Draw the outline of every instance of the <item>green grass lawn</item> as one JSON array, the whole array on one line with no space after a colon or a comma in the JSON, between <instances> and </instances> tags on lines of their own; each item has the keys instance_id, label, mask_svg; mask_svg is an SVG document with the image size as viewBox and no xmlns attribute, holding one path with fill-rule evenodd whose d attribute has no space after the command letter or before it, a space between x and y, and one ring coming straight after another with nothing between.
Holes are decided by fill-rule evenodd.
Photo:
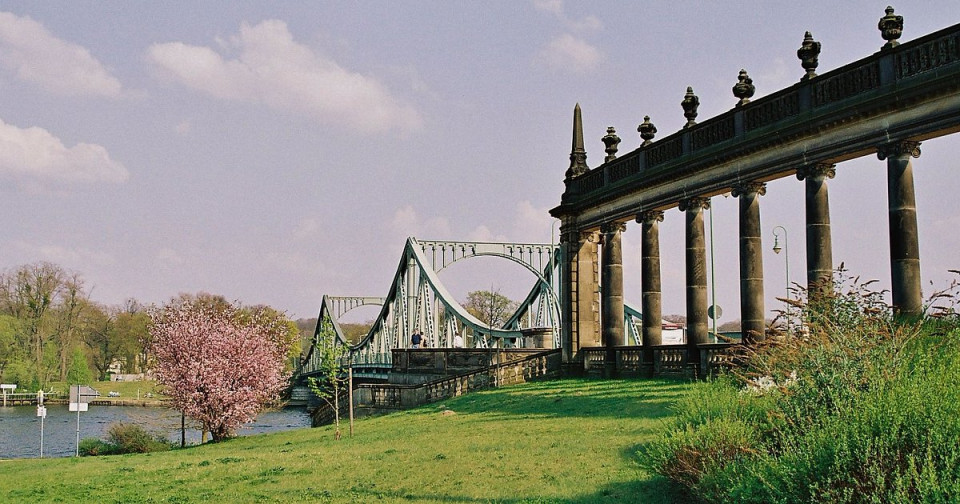
<instances>
[{"instance_id":1,"label":"green grass lawn","mask_svg":"<svg viewBox=\"0 0 960 504\"><path fill-rule=\"evenodd\" d=\"M640 468L637 449L658 434L674 400L689 391L689 383L665 380L632 380L610 381L568 379L520 385L477 393L408 411L355 421L355 435L348 439L346 423L342 440L335 441L332 426L237 438L226 442L160 453L74 459L13 460L0 462L0 502L407 502L508 503L673 502L668 483Z\"/></svg>"}]
</instances>

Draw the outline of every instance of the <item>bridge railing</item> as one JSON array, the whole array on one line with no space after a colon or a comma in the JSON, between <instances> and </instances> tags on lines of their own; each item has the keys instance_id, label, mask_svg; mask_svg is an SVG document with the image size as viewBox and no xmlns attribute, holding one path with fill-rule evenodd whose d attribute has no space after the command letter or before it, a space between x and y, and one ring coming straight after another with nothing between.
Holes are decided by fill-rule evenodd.
<instances>
[{"instance_id":1,"label":"bridge railing","mask_svg":"<svg viewBox=\"0 0 960 504\"><path fill-rule=\"evenodd\" d=\"M732 365L735 349L740 345L733 343L712 343L697 346L696 360L691 358L691 347L687 345L659 345L646 348L639 346L620 346L612 348L618 375L623 377L646 376L682 376L699 377L712 375ZM580 349L584 366L584 373L588 375L604 375L606 367L609 349L605 347L586 347ZM645 353L649 354L645 361Z\"/></svg>"}]
</instances>

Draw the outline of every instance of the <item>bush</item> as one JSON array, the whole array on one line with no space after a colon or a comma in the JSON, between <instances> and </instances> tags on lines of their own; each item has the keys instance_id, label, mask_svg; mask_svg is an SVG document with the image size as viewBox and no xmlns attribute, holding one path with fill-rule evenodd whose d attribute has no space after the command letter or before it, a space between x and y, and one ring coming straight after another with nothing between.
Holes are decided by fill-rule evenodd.
<instances>
[{"instance_id":1,"label":"bush","mask_svg":"<svg viewBox=\"0 0 960 504\"><path fill-rule=\"evenodd\" d=\"M147 431L140 426L135 424L127 424L119 422L111 425L108 429L107 436L108 442L116 446L119 453L143 453L169 450L172 446L163 435L151 433Z\"/></svg>"},{"instance_id":2,"label":"bush","mask_svg":"<svg viewBox=\"0 0 960 504\"><path fill-rule=\"evenodd\" d=\"M82 439L79 448L80 454L84 456L91 456L136 453L144 453L170 450L173 445L161 434L150 433L138 425L120 422L109 425L106 441L94 438Z\"/></svg>"},{"instance_id":3,"label":"bush","mask_svg":"<svg viewBox=\"0 0 960 504\"><path fill-rule=\"evenodd\" d=\"M80 456L97 456L114 454L115 446L96 438L85 438L80 441L78 450Z\"/></svg>"},{"instance_id":4,"label":"bush","mask_svg":"<svg viewBox=\"0 0 960 504\"><path fill-rule=\"evenodd\" d=\"M853 281L847 289L838 282L832 294L803 305L804 331L777 337L744 353L741 368L734 373L703 385L678 405L675 424L644 453L648 466L686 489L692 496L707 502L955 502L960 500L960 409L960 331L955 309L930 321L898 321L888 309L877 305L878 297Z\"/></svg>"}]
</instances>

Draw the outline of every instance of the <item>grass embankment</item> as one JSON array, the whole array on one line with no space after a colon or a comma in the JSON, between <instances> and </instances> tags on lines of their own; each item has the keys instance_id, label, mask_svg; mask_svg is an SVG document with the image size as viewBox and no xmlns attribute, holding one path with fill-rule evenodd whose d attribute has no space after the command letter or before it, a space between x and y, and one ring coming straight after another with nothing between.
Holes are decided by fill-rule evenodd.
<instances>
[{"instance_id":1,"label":"grass embankment","mask_svg":"<svg viewBox=\"0 0 960 504\"><path fill-rule=\"evenodd\" d=\"M654 439L671 413L670 404L689 393L690 384L666 380L597 381L576 379L533 383L478 393L400 413L357 420L354 435L335 441L332 426L237 438L225 442L160 453L74 459L21 460L0 462L0 501L5 502L466 502L536 503L643 502L672 502L666 481L641 469L636 454L640 445Z\"/></svg>"}]
</instances>

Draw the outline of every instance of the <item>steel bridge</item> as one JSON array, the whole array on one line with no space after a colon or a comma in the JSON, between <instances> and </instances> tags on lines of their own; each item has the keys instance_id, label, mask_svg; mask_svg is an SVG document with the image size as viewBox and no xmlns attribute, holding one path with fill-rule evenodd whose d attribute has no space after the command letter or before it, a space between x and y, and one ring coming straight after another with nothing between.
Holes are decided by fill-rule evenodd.
<instances>
[{"instance_id":1,"label":"steel bridge","mask_svg":"<svg viewBox=\"0 0 960 504\"><path fill-rule=\"evenodd\" d=\"M455 338L458 334L468 348L512 348L530 346L533 342L524 340L534 331L549 335L548 349L559 348L561 331L557 277L560 264L557 245L540 243L507 243L421 240L411 237L406 240L396 272L384 297L323 295L317 324L311 344L294 374L295 382L317 373L320 363L316 345L325 343L321 335L332 330L336 344L348 347L348 356L341 365L351 364L357 372L373 377L382 377L392 365L391 350L411 348L411 336L416 332L423 334L425 346L432 348L453 348ZM505 259L520 265L530 272L534 284L518 307L501 327L492 327L477 319L452 296L439 279L438 273L456 262L483 256ZM380 311L367 333L359 342L351 343L341 327L340 318L358 306L380 306ZM640 311L630 306L624 306L628 342L640 345Z\"/></svg>"},{"instance_id":2,"label":"steel bridge","mask_svg":"<svg viewBox=\"0 0 960 504\"><path fill-rule=\"evenodd\" d=\"M424 346L432 348L453 348L456 337L462 338L465 348L500 348L523 347L532 328L551 336L547 349L559 346L560 322L556 281L559 264L556 245L537 243L502 243L428 240L422 241L411 237L406 240L396 271L385 296L375 297L325 295L322 299L317 325L311 345L294 374L294 382L317 373L320 362L316 346L324 342L323 334L332 330L336 344L349 348L348 356L342 364L352 364L354 368L374 376L385 373L392 363L391 350L410 348L413 333L423 334ZM500 258L519 264L530 272L534 285L501 327L489 326L474 316L455 299L439 279L438 273L450 265L468 259L483 256ZM350 343L339 322L343 315L356 308L370 305L380 306L380 311L366 335L358 342Z\"/></svg>"}]
</instances>

